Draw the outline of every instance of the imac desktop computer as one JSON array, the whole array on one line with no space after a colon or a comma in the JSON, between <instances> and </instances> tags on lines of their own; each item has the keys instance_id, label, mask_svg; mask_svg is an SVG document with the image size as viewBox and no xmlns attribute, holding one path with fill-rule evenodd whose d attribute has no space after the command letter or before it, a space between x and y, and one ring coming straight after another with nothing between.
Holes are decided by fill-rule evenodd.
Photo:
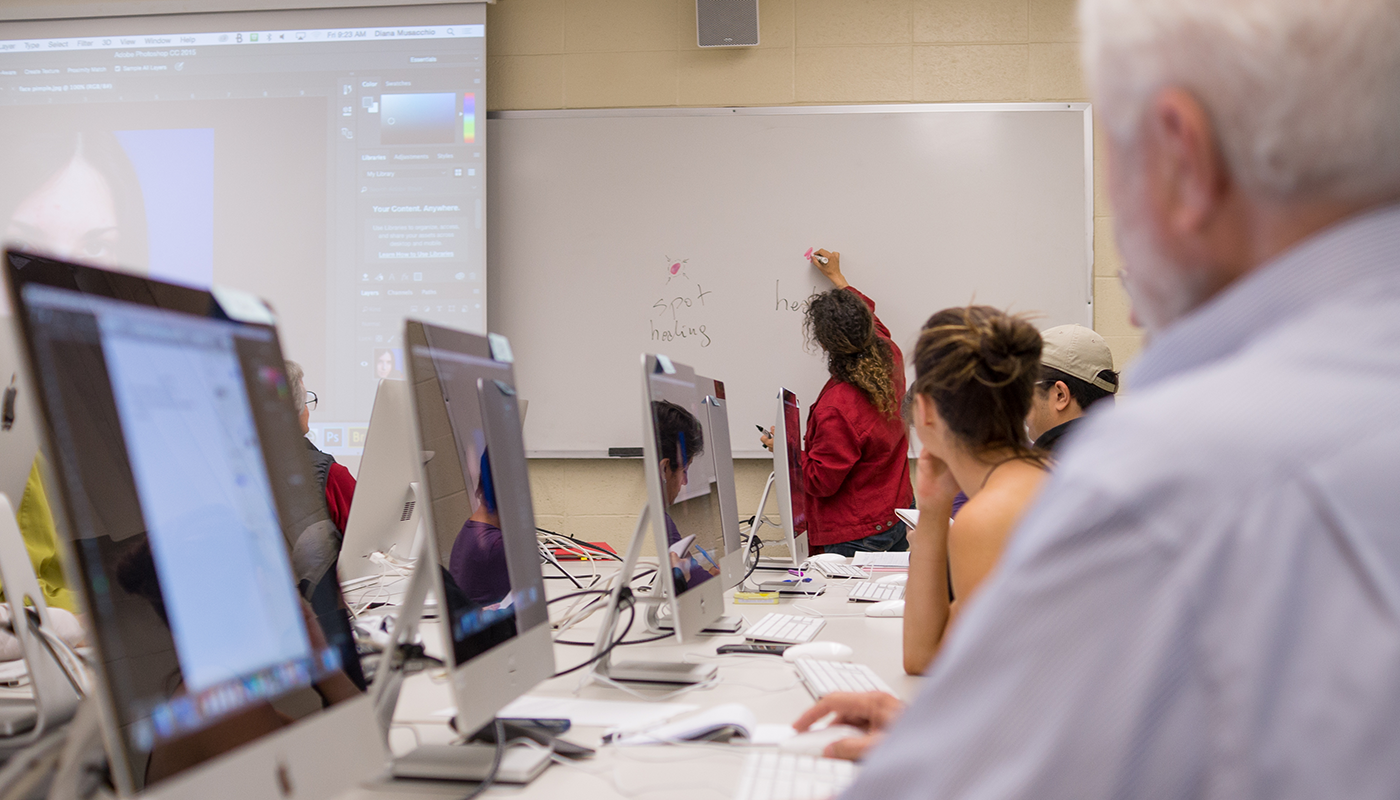
<instances>
[{"instance_id":1,"label":"imac desktop computer","mask_svg":"<svg viewBox=\"0 0 1400 800\"><path fill-rule=\"evenodd\" d=\"M695 381L698 409L697 417L702 429L704 448L692 461L686 475L687 505L699 503L699 498L707 498L709 504L702 521L696 510L686 509L689 518L699 520L692 527L695 537L690 546L692 556L711 566L718 566L723 589L733 588L743 581L746 569L738 516L733 462L724 386L723 382L696 375ZM721 616L700 631L707 634L734 634L741 629L744 620L736 616ZM674 628L669 618L663 617L657 623L662 631Z\"/></svg>"},{"instance_id":2,"label":"imac desktop computer","mask_svg":"<svg viewBox=\"0 0 1400 800\"><path fill-rule=\"evenodd\" d=\"M794 393L784 388L778 393L773 447L774 455L774 468L762 493L750 530L750 539L757 538L763 525L773 526L764 515L771 491L776 488L780 520L778 524L787 553L783 556L766 556L759 559L758 568L785 569L800 567L809 557L807 530L807 516L808 499L801 467L802 449L800 406Z\"/></svg>"},{"instance_id":3,"label":"imac desktop computer","mask_svg":"<svg viewBox=\"0 0 1400 800\"><path fill-rule=\"evenodd\" d=\"M724 382L696 375L696 385L705 414L702 418L707 442L706 450L713 463L713 485L722 535L718 557L723 585L726 589L738 586L746 572L744 542L740 532L727 402Z\"/></svg>"},{"instance_id":4,"label":"imac desktop computer","mask_svg":"<svg viewBox=\"0 0 1400 800\"><path fill-rule=\"evenodd\" d=\"M112 779L122 796L301 799L335 797L381 772L388 760L384 738L376 724L335 577L334 530L298 425L272 314L258 299L230 291L208 292L9 250L4 265L56 480L55 519L66 540L66 558L92 637L97 706Z\"/></svg>"},{"instance_id":5,"label":"imac desktop computer","mask_svg":"<svg viewBox=\"0 0 1400 800\"><path fill-rule=\"evenodd\" d=\"M436 597L445 660L456 708L455 726L466 735L492 724L499 709L554 674L553 646L538 549L519 405L508 347L500 336L486 337L410 320L404 326L411 413L418 447L436 454L420 466L425 532L394 639L400 642L416 623L415 608L429 592ZM393 763L393 773L398 777L481 780L490 775L495 747L467 744L420 747ZM507 747L494 778L501 782L526 783L550 763L547 748Z\"/></svg>"},{"instance_id":6,"label":"imac desktop computer","mask_svg":"<svg viewBox=\"0 0 1400 800\"><path fill-rule=\"evenodd\" d=\"M708 443L702 417L708 417L693 369L660 355L642 355L643 460L648 497L622 565L594 646L594 675L613 681L684 684L699 683L714 678L714 665L659 661L614 661L609 653L616 645L616 625L625 606L652 631L659 631L667 617L678 641L689 641L720 618L723 608L722 568L714 551L723 545L722 506L708 476L715 469L713 460L704 455ZM634 596L630 585L648 528L659 557L651 593Z\"/></svg>"},{"instance_id":7,"label":"imac desktop computer","mask_svg":"<svg viewBox=\"0 0 1400 800\"><path fill-rule=\"evenodd\" d=\"M432 456L417 449L409 408L411 398L408 383L402 380L382 379L378 385L338 563L343 590L387 598L402 593L395 590L411 566L414 541L422 518L418 505L418 464Z\"/></svg>"}]
</instances>

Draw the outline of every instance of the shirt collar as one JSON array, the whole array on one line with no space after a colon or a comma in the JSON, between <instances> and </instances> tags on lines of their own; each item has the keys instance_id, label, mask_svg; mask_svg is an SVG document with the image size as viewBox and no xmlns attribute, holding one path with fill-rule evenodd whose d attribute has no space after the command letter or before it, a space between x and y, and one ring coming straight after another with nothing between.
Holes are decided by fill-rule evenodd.
<instances>
[{"instance_id":1,"label":"shirt collar","mask_svg":"<svg viewBox=\"0 0 1400 800\"><path fill-rule=\"evenodd\" d=\"M1128 383L1137 390L1228 357L1266 332L1309 309L1348 290L1354 284L1377 276L1396 276L1400 250L1400 205L1393 205L1351 217L1299 243L1271 261L1243 277L1156 337L1130 372Z\"/></svg>"},{"instance_id":2,"label":"shirt collar","mask_svg":"<svg viewBox=\"0 0 1400 800\"><path fill-rule=\"evenodd\" d=\"M1085 417L1080 416L1067 421L1044 432L1032 443L1035 449L1046 451L1053 451L1057 446L1060 440L1079 422Z\"/></svg>"}]
</instances>

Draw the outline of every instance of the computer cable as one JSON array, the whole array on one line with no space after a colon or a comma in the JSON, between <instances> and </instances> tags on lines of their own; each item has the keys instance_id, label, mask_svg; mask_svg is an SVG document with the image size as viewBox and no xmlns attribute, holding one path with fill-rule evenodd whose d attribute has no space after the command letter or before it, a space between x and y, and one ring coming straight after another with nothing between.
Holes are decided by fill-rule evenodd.
<instances>
[{"instance_id":1,"label":"computer cable","mask_svg":"<svg viewBox=\"0 0 1400 800\"><path fill-rule=\"evenodd\" d=\"M629 594L625 594L623 601L626 605L629 612L628 621L621 634L599 653L585 661L568 669L556 673L551 677L556 678L570 674L593 664L609 654L625 639L635 621L636 613L636 607Z\"/></svg>"},{"instance_id":2,"label":"computer cable","mask_svg":"<svg viewBox=\"0 0 1400 800\"><path fill-rule=\"evenodd\" d=\"M547 551L547 557L553 559L562 572L568 575L572 575L558 563L556 553L572 556L587 564L589 568L588 587L596 586L603 578L599 571L600 553L586 549L573 539L565 537L537 528L537 536L540 541L542 553Z\"/></svg>"},{"instance_id":3,"label":"computer cable","mask_svg":"<svg viewBox=\"0 0 1400 800\"><path fill-rule=\"evenodd\" d=\"M53 658L74 691L80 697L87 696L86 677L83 671L83 660L66 643L41 626L37 612L31 608L25 607L26 623L30 631L36 636ZM3 624L3 629L15 634L12 620Z\"/></svg>"},{"instance_id":4,"label":"computer cable","mask_svg":"<svg viewBox=\"0 0 1400 800\"><path fill-rule=\"evenodd\" d=\"M749 551L748 555L750 563L747 571L739 583L741 591L760 563L761 551L764 545L763 540L757 537L751 537Z\"/></svg>"},{"instance_id":5,"label":"computer cable","mask_svg":"<svg viewBox=\"0 0 1400 800\"><path fill-rule=\"evenodd\" d=\"M557 568L575 587L581 589L585 587L570 573L562 566L548 544L541 542L538 545L541 558L543 564L550 564Z\"/></svg>"},{"instance_id":6,"label":"computer cable","mask_svg":"<svg viewBox=\"0 0 1400 800\"><path fill-rule=\"evenodd\" d=\"M494 782L499 770L507 744L503 724L500 719L495 719L494 726L496 743L492 763L485 777L474 789L463 796L460 800L472 800L485 792Z\"/></svg>"},{"instance_id":7,"label":"computer cable","mask_svg":"<svg viewBox=\"0 0 1400 800\"><path fill-rule=\"evenodd\" d=\"M87 678L82 658L64 642L39 623L37 613L27 608L30 629L38 638L57 663L79 698L87 696L88 692Z\"/></svg>"},{"instance_id":8,"label":"computer cable","mask_svg":"<svg viewBox=\"0 0 1400 800\"><path fill-rule=\"evenodd\" d=\"M537 531L562 539L568 540L573 546L592 551L610 560L621 561L624 559L616 553L587 542L582 541L571 535L558 533L537 527Z\"/></svg>"}]
</instances>

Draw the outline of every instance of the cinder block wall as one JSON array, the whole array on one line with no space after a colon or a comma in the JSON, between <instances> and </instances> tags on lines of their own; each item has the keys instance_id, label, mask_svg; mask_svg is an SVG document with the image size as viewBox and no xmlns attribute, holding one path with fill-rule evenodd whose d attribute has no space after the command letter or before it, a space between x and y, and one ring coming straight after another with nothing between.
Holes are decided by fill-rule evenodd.
<instances>
[{"instance_id":1,"label":"cinder block wall","mask_svg":"<svg viewBox=\"0 0 1400 800\"><path fill-rule=\"evenodd\" d=\"M1073 0L760 0L761 45L755 48L701 49L696 44L695 0L501 0L488 7L488 101L490 110L652 106L723 106L857 103L1087 100L1079 66ZM535 507L540 526L622 546L645 499L641 463L636 460L534 460L531 465ZM1102 159L1095 167L1095 327L1111 344L1117 365L1125 364L1140 349L1140 333L1129 323L1127 302L1116 277L1119 265L1105 193ZM768 461L740 461L736 467L740 511L751 514L771 465Z\"/></svg>"}]
</instances>

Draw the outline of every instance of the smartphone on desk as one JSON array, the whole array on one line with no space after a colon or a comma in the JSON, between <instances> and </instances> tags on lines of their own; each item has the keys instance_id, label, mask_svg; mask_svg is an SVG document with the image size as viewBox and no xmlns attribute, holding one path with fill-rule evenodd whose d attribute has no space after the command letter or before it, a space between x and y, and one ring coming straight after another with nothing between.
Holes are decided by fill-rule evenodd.
<instances>
[{"instance_id":1,"label":"smartphone on desk","mask_svg":"<svg viewBox=\"0 0 1400 800\"><path fill-rule=\"evenodd\" d=\"M741 654L772 655L781 657L790 645L768 645L747 643L745 644L728 644L719 646L716 651L716 655Z\"/></svg>"}]
</instances>

